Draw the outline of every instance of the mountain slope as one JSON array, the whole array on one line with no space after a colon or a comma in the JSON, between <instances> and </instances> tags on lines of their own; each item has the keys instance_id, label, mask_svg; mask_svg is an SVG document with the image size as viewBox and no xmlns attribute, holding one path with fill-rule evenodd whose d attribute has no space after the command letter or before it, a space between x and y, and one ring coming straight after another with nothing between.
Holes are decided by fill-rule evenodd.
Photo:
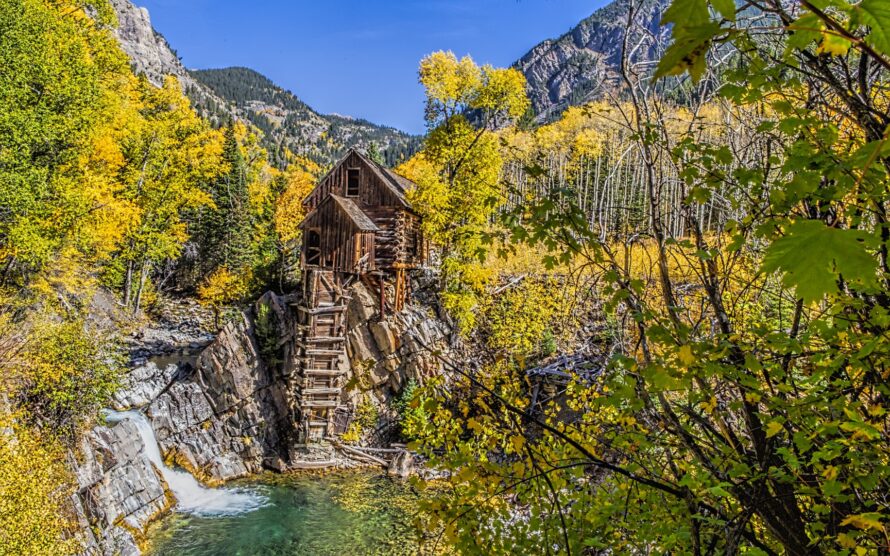
<instances>
[{"instance_id":1,"label":"mountain slope","mask_svg":"<svg viewBox=\"0 0 890 556\"><path fill-rule=\"evenodd\" d=\"M627 0L616 0L592 14L567 33L557 39L548 39L537 45L514 64L527 78L529 96L538 121L545 121L555 118L568 106L581 104L618 91L621 87L619 72L628 4ZM644 32L660 39L666 36L667 29L659 25L661 15L670 0L649 0L643 4L637 21L645 31L634 34L640 36ZM636 61L655 60L658 54L650 49L636 50ZM640 37L632 35L630 43L634 45Z\"/></svg>"},{"instance_id":2,"label":"mountain slope","mask_svg":"<svg viewBox=\"0 0 890 556\"><path fill-rule=\"evenodd\" d=\"M380 126L364 120L335 115L321 115L313 110L292 93L279 87L266 77L248 68L235 67L231 68L191 71L190 75L198 84L211 92L213 99L222 99L226 105L220 106L211 99L203 99L186 88L187 93L196 98L196 108L216 120L233 112L263 131L271 156L279 155L284 147L291 151L324 162L336 160L349 148L354 146L366 150L374 144L389 165L408 157L420 147L420 139L390 127Z\"/></svg>"},{"instance_id":3,"label":"mountain slope","mask_svg":"<svg viewBox=\"0 0 890 556\"><path fill-rule=\"evenodd\" d=\"M162 35L153 29L147 9L137 7L128 0L110 0L120 21L115 35L128 56L136 73L144 74L154 85L160 85L168 74L177 77L199 113L216 125L222 125L235 118L247 122L263 131L262 144L268 149L271 161L278 165L284 164L284 148L325 165L332 163L351 147L367 150L374 144L389 165L408 157L419 148L421 139L390 127L381 126L362 120L336 115L322 115L313 110L292 93L277 86L266 77L248 68L233 68L189 71L182 64L175 52Z\"/></svg>"}]
</instances>

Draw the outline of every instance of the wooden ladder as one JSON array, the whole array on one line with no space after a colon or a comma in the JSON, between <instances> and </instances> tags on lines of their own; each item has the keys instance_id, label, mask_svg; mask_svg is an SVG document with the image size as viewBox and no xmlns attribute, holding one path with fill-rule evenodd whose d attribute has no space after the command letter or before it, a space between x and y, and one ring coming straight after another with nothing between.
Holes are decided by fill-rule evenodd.
<instances>
[{"instance_id":1,"label":"wooden ladder","mask_svg":"<svg viewBox=\"0 0 890 556\"><path fill-rule=\"evenodd\" d=\"M335 411L340 407L346 360L346 313L348 300L340 284L340 277L333 271L306 269L303 285L303 300L298 308L299 338L297 344L297 355L299 359L299 372L293 383L293 401L299 420L299 442L306 444L316 443L339 431L333 431Z\"/></svg>"}]
</instances>

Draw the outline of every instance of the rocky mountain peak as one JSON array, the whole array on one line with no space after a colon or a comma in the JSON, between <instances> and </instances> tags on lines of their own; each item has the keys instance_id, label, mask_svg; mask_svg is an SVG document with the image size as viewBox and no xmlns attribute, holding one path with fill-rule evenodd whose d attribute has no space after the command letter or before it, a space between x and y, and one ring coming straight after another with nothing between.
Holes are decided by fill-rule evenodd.
<instances>
[{"instance_id":1,"label":"rocky mountain peak","mask_svg":"<svg viewBox=\"0 0 890 556\"><path fill-rule=\"evenodd\" d=\"M628 0L616 0L597 11L559 38L543 40L513 65L527 77L529 96L538 121L547 121L559 115L565 108L601 98L620 89L619 68L627 18ZM660 37L667 31L660 26L661 15L670 0L646 0L641 6L638 21L644 31ZM658 53L644 49L635 53L639 58L653 60Z\"/></svg>"},{"instance_id":2,"label":"rocky mountain peak","mask_svg":"<svg viewBox=\"0 0 890 556\"><path fill-rule=\"evenodd\" d=\"M118 25L115 34L123 50L129 57L136 73L144 74L155 86L160 86L167 75L177 76L184 85L191 84L190 76L165 38L153 28L147 8L136 6L128 0L110 0L118 18Z\"/></svg>"}]
</instances>

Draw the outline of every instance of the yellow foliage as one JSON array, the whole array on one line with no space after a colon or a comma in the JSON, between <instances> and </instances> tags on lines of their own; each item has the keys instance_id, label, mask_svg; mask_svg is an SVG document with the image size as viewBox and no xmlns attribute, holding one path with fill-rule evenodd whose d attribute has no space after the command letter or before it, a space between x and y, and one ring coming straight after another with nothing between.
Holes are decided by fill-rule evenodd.
<instances>
[{"instance_id":1,"label":"yellow foliage","mask_svg":"<svg viewBox=\"0 0 890 556\"><path fill-rule=\"evenodd\" d=\"M75 432L82 423L91 419L99 408L104 407L119 384L119 360L112 352L113 348L107 336L81 318L69 318L60 322L53 315L34 317L17 359L9 365L7 394L19 401L20 405L28 410L28 418L47 429L63 434Z\"/></svg>"},{"instance_id":2,"label":"yellow foliage","mask_svg":"<svg viewBox=\"0 0 890 556\"><path fill-rule=\"evenodd\" d=\"M426 91L428 110L428 117L436 114L433 118L446 120L456 115L466 108L480 110L489 114L503 113L513 121L521 116L528 110L529 101L525 93L526 83L524 75L514 68L495 68L489 65L478 67L469 55L460 59L452 52L437 51L424 58L420 63L419 78Z\"/></svg>"},{"instance_id":3,"label":"yellow foliage","mask_svg":"<svg viewBox=\"0 0 890 556\"><path fill-rule=\"evenodd\" d=\"M461 105L471 102L482 81L482 72L469 55L458 60L453 52L438 51L428 56L421 61L419 73L420 82L426 89L429 102L442 104L448 115L453 115L455 109Z\"/></svg>"},{"instance_id":4,"label":"yellow foliage","mask_svg":"<svg viewBox=\"0 0 890 556\"><path fill-rule=\"evenodd\" d=\"M43 438L22 426L10 416L0 416L0 556L58 556L78 553L82 547L76 536L77 524L69 504L74 490L73 481L66 469L64 453L51 439Z\"/></svg>"},{"instance_id":5,"label":"yellow foliage","mask_svg":"<svg viewBox=\"0 0 890 556\"><path fill-rule=\"evenodd\" d=\"M239 273L235 273L224 267L220 267L210 275L198 289L199 300L202 304L212 307L217 311L224 306L240 300L250 291L250 283L253 277L249 271L243 271Z\"/></svg>"},{"instance_id":6,"label":"yellow foliage","mask_svg":"<svg viewBox=\"0 0 890 556\"><path fill-rule=\"evenodd\" d=\"M302 203L315 186L317 179L317 173L306 170L304 165L291 163L283 173L284 188L276 203L274 219L274 224L279 242L283 245L295 245L299 243L302 233L298 227L305 215Z\"/></svg>"},{"instance_id":7,"label":"yellow foliage","mask_svg":"<svg viewBox=\"0 0 890 556\"><path fill-rule=\"evenodd\" d=\"M566 321L570 311L573 289L563 281L552 278L544 279L527 278L489 301L490 307L486 310L487 342L490 347L503 352L508 355L521 357L550 352L556 348L556 338L566 326Z\"/></svg>"}]
</instances>

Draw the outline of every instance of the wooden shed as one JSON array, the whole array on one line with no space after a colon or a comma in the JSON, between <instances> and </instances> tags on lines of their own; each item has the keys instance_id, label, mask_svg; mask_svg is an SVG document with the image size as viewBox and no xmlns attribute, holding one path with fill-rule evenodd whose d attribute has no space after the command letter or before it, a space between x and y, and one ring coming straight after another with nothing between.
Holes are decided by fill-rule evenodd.
<instances>
[{"instance_id":1,"label":"wooden shed","mask_svg":"<svg viewBox=\"0 0 890 556\"><path fill-rule=\"evenodd\" d=\"M351 151L325 176L303 202L307 214L300 226L304 235L301 259L303 290L298 307L298 337L296 355L299 371L291 376L291 389L299 442L306 445L317 443L344 430L349 418L342 423L335 417L350 414L342 394L348 361L346 346L348 297L345 293L346 285L358 278L379 291L381 316L386 312L388 283L393 285L390 305L399 312L408 297L407 271L423 264L427 256L427 246L422 234L420 217L412 210L405 194L415 186L412 182L377 164L356 150Z\"/></svg>"},{"instance_id":2,"label":"wooden shed","mask_svg":"<svg viewBox=\"0 0 890 556\"><path fill-rule=\"evenodd\" d=\"M411 208L405 193L416 186L413 182L374 162L353 148L319 183L303 202L307 215L300 225L303 231L302 268L307 269L315 268L350 274L363 274L375 271L387 273L420 267L426 259L427 251L420 224L420 218Z\"/></svg>"}]
</instances>

